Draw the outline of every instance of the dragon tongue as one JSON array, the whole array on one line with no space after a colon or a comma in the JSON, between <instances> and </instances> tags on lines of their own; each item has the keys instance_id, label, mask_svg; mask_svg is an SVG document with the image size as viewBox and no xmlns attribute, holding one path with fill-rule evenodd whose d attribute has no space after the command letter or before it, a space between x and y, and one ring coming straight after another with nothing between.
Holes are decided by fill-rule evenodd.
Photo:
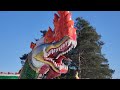
<instances>
[{"instance_id":1,"label":"dragon tongue","mask_svg":"<svg viewBox=\"0 0 120 90\"><path fill-rule=\"evenodd\" d=\"M55 61L58 63L62 64L62 60L66 58L65 56L61 56Z\"/></svg>"}]
</instances>

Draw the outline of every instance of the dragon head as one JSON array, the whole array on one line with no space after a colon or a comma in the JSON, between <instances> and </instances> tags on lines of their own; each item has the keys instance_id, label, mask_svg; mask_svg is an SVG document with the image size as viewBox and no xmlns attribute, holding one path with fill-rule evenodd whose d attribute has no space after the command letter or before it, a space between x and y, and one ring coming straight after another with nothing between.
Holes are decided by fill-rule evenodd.
<instances>
[{"instance_id":1,"label":"dragon head","mask_svg":"<svg viewBox=\"0 0 120 90\"><path fill-rule=\"evenodd\" d=\"M76 36L76 29L74 27L74 22L71 18L71 13L68 11L58 11L58 14L56 14L55 13L53 22L54 24L54 30L53 30L49 27L48 31L47 32L43 38L43 43L42 43L38 45L36 44L35 48L32 51L33 55L32 56L35 61L36 59L36 62L42 62L42 64L47 64L52 67L53 70L58 73L66 73L68 70L68 66L63 63L62 61L67 59L66 58L64 55L64 54L68 53L71 49L76 47L77 43ZM39 68L39 65L38 66Z\"/></svg>"}]
</instances>

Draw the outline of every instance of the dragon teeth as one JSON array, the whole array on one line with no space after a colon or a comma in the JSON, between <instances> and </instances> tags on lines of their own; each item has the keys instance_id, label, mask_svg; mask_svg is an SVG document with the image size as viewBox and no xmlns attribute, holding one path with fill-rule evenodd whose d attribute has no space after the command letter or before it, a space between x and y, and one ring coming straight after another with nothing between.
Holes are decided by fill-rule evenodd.
<instances>
[{"instance_id":1,"label":"dragon teeth","mask_svg":"<svg viewBox=\"0 0 120 90\"><path fill-rule=\"evenodd\" d=\"M47 58L48 61L52 61L52 58Z\"/></svg>"},{"instance_id":2,"label":"dragon teeth","mask_svg":"<svg viewBox=\"0 0 120 90\"><path fill-rule=\"evenodd\" d=\"M63 52L66 54L68 52Z\"/></svg>"},{"instance_id":3,"label":"dragon teeth","mask_svg":"<svg viewBox=\"0 0 120 90\"><path fill-rule=\"evenodd\" d=\"M73 47L73 44L70 48L70 51Z\"/></svg>"},{"instance_id":4,"label":"dragon teeth","mask_svg":"<svg viewBox=\"0 0 120 90\"><path fill-rule=\"evenodd\" d=\"M60 67L59 63L58 65L57 63L57 67Z\"/></svg>"},{"instance_id":5,"label":"dragon teeth","mask_svg":"<svg viewBox=\"0 0 120 90\"><path fill-rule=\"evenodd\" d=\"M55 53L55 50L53 48L53 53Z\"/></svg>"},{"instance_id":6,"label":"dragon teeth","mask_svg":"<svg viewBox=\"0 0 120 90\"><path fill-rule=\"evenodd\" d=\"M52 54L54 53L53 49L51 50Z\"/></svg>"},{"instance_id":7,"label":"dragon teeth","mask_svg":"<svg viewBox=\"0 0 120 90\"><path fill-rule=\"evenodd\" d=\"M53 60L51 61L54 63L55 63Z\"/></svg>"},{"instance_id":8,"label":"dragon teeth","mask_svg":"<svg viewBox=\"0 0 120 90\"><path fill-rule=\"evenodd\" d=\"M68 70L68 65L67 67L64 63L63 65L63 68Z\"/></svg>"},{"instance_id":9,"label":"dragon teeth","mask_svg":"<svg viewBox=\"0 0 120 90\"><path fill-rule=\"evenodd\" d=\"M70 51L72 49L70 48L67 50Z\"/></svg>"},{"instance_id":10,"label":"dragon teeth","mask_svg":"<svg viewBox=\"0 0 120 90\"><path fill-rule=\"evenodd\" d=\"M72 41L72 43L75 49L76 45L77 47L77 42L76 41Z\"/></svg>"},{"instance_id":11,"label":"dragon teeth","mask_svg":"<svg viewBox=\"0 0 120 90\"><path fill-rule=\"evenodd\" d=\"M69 47L71 43L71 42L69 39L68 44Z\"/></svg>"},{"instance_id":12,"label":"dragon teeth","mask_svg":"<svg viewBox=\"0 0 120 90\"><path fill-rule=\"evenodd\" d=\"M61 50L60 46L59 49L58 47L59 51Z\"/></svg>"},{"instance_id":13,"label":"dragon teeth","mask_svg":"<svg viewBox=\"0 0 120 90\"><path fill-rule=\"evenodd\" d=\"M70 50L67 50L67 54L69 51Z\"/></svg>"},{"instance_id":14,"label":"dragon teeth","mask_svg":"<svg viewBox=\"0 0 120 90\"><path fill-rule=\"evenodd\" d=\"M56 52L58 52L58 49L56 47Z\"/></svg>"},{"instance_id":15,"label":"dragon teeth","mask_svg":"<svg viewBox=\"0 0 120 90\"><path fill-rule=\"evenodd\" d=\"M53 52L50 50L49 53L50 54Z\"/></svg>"},{"instance_id":16,"label":"dragon teeth","mask_svg":"<svg viewBox=\"0 0 120 90\"><path fill-rule=\"evenodd\" d=\"M57 59L63 54L59 54L56 59Z\"/></svg>"},{"instance_id":17,"label":"dragon teeth","mask_svg":"<svg viewBox=\"0 0 120 90\"><path fill-rule=\"evenodd\" d=\"M45 58L49 61L51 61L51 59L49 58Z\"/></svg>"},{"instance_id":18,"label":"dragon teeth","mask_svg":"<svg viewBox=\"0 0 120 90\"><path fill-rule=\"evenodd\" d=\"M51 52L50 50L48 53L48 57L51 53Z\"/></svg>"},{"instance_id":19,"label":"dragon teeth","mask_svg":"<svg viewBox=\"0 0 120 90\"><path fill-rule=\"evenodd\" d=\"M62 46L60 46L60 49L62 49Z\"/></svg>"},{"instance_id":20,"label":"dragon teeth","mask_svg":"<svg viewBox=\"0 0 120 90\"><path fill-rule=\"evenodd\" d=\"M54 52L56 52L56 49L54 49Z\"/></svg>"},{"instance_id":21,"label":"dragon teeth","mask_svg":"<svg viewBox=\"0 0 120 90\"><path fill-rule=\"evenodd\" d=\"M48 54L46 52L46 57L48 57Z\"/></svg>"},{"instance_id":22,"label":"dragon teeth","mask_svg":"<svg viewBox=\"0 0 120 90\"><path fill-rule=\"evenodd\" d=\"M60 71L63 67L63 65L60 65L59 69L60 67Z\"/></svg>"},{"instance_id":23,"label":"dragon teeth","mask_svg":"<svg viewBox=\"0 0 120 90\"><path fill-rule=\"evenodd\" d=\"M48 57L50 55L48 52Z\"/></svg>"},{"instance_id":24,"label":"dragon teeth","mask_svg":"<svg viewBox=\"0 0 120 90\"><path fill-rule=\"evenodd\" d=\"M53 51L51 48L51 55Z\"/></svg>"},{"instance_id":25,"label":"dragon teeth","mask_svg":"<svg viewBox=\"0 0 120 90\"><path fill-rule=\"evenodd\" d=\"M66 52L61 53L64 55L65 53Z\"/></svg>"},{"instance_id":26,"label":"dragon teeth","mask_svg":"<svg viewBox=\"0 0 120 90\"><path fill-rule=\"evenodd\" d=\"M64 49L65 45L65 44L62 45Z\"/></svg>"},{"instance_id":27,"label":"dragon teeth","mask_svg":"<svg viewBox=\"0 0 120 90\"><path fill-rule=\"evenodd\" d=\"M75 46L77 45L73 45L73 48L77 47Z\"/></svg>"},{"instance_id":28,"label":"dragon teeth","mask_svg":"<svg viewBox=\"0 0 120 90\"><path fill-rule=\"evenodd\" d=\"M63 43L66 45L67 45L67 42Z\"/></svg>"},{"instance_id":29,"label":"dragon teeth","mask_svg":"<svg viewBox=\"0 0 120 90\"><path fill-rule=\"evenodd\" d=\"M58 59L60 55L58 55L56 59Z\"/></svg>"},{"instance_id":30,"label":"dragon teeth","mask_svg":"<svg viewBox=\"0 0 120 90\"><path fill-rule=\"evenodd\" d=\"M56 62L54 63L57 68L57 63Z\"/></svg>"}]
</instances>

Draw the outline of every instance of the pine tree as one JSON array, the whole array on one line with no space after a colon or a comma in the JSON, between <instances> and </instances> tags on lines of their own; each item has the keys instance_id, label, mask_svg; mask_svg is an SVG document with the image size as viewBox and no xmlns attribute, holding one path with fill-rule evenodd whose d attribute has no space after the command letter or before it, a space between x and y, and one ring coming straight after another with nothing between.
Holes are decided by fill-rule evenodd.
<instances>
[{"instance_id":1,"label":"pine tree","mask_svg":"<svg viewBox=\"0 0 120 90\"><path fill-rule=\"evenodd\" d=\"M113 72L114 74L114 70L110 69L109 67L108 60L105 58L104 53L103 55L101 51L103 44L104 46L104 42L99 39L101 39L101 35L97 35L99 34L95 31L97 30L91 26L90 23L82 18L78 17L76 20L75 26L77 29L77 47L69 52L69 53L65 55L74 61L72 62L75 62L79 68L79 77L85 79L83 78L96 79L111 79L112 77ZM66 76L64 75L65 79L66 77L73 78L74 76L73 71L71 68L70 70L66 75Z\"/></svg>"},{"instance_id":2,"label":"pine tree","mask_svg":"<svg viewBox=\"0 0 120 90\"><path fill-rule=\"evenodd\" d=\"M23 67L25 63L26 58L27 60L28 54L24 54L24 55L21 56L23 57L20 57L21 63Z\"/></svg>"}]
</instances>

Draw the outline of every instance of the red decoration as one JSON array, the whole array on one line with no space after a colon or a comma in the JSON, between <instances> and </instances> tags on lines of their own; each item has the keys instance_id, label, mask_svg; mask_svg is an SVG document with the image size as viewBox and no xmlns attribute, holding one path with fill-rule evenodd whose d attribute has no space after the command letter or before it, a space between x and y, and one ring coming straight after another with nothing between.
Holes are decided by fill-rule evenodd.
<instances>
[{"instance_id":1,"label":"red decoration","mask_svg":"<svg viewBox=\"0 0 120 90\"><path fill-rule=\"evenodd\" d=\"M31 42L30 48L33 49L35 49L33 48L37 45L35 43Z\"/></svg>"}]
</instances>

